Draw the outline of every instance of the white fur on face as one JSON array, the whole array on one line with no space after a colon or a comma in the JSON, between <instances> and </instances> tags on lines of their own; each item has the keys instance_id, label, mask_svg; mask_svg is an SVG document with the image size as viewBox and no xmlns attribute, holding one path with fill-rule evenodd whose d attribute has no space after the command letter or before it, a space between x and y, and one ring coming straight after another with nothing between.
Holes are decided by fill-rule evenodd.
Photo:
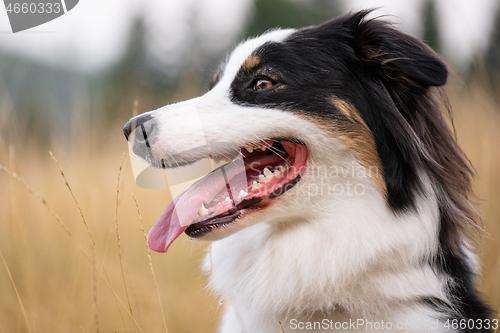
<instances>
[{"instance_id":1,"label":"white fur on face","mask_svg":"<svg viewBox=\"0 0 500 333\"><path fill-rule=\"evenodd\" d=\"M359 162L345 143L319 128L316 123L294 113L251 106L236 105L230 101L230 85L240 67L256 48L268 41L280 41L292 34L294 30L278 30L240 44L230 56L220 81L212 90L200 97L150 112L159 126L159 135L152 149L156 159L201 145L203 141L230 142L242 146L248 143L276 137L290 137L300 139L309 149L308 170L294 188L272 201L268 207L249 214L241 225L215 234L208 234L205 239L222 239L212 244L203 266L210 274L210 286L224 298L227 308L221 332L280 332L278 320L282 321L287 332L289 320L294 318L303 319L318 317L340 320L358 317L375 320L404 320L413 318L430 321L429 316L438 316L427 308L414 302L418 299L429 297L446 298L444 291L446 281L432 270L428 263L438 249L439 214L436 196L429 180L423 176L424 193L416 199L416 212L397 215L389 208L380 189L371 177L362 177L371 173ZM202 124L203 135L194 135Z\"/></svg>"}]
</instances>

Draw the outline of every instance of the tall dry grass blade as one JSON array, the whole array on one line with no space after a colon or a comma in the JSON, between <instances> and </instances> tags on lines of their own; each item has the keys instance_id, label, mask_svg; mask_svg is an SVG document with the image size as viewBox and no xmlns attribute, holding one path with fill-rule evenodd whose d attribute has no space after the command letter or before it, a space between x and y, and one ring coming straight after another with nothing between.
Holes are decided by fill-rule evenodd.
<instances>
[{"instance_id":1,"label":"tall dry grass blade","mask_svg":"<svg viewBox=\"0 0 500 333\"><path fill-rule=\"evenodd\" d=\"M122 278L125 290L127 300L130 312L133 317L133 313L127 286L124 271L122 258L121 245L121 241L119 229L118 216L118 212L120 197L120 188L121 174L126 153L124 152L122 156L119 168L117 185L116 196L115 224L116 233L118 246L119 261L120 265ZM134 331L137 332L136 327L134 323Z\"/></svg>"},{"instance_id":2,"label":"tall dry grass blade","mask_svg":"<svg viewBox=\"0 0 500 333\"><path fill-rule=\"evenodd\" d=\"M137 99L135 99L133 105L132 116L134 117L138 115L138 108L139 100Z\"/></svg>"},{"instance_id":3,"label":"tall dry grass blade","mask_svg":"<svg viewBox=\"0 0 500 333\"><path fill-rule=\"evenodd\" d=\"M89 262L92 262L90 255L86 252L73 236L70 230L66 226L62 220L55 212L47 202L43 196L35 191L26 181L14 172L4 166L4 165L0 164L0 169L6 173L12 178L25 187L28 191L31 194L46 207L49 212L65 231L72 240L77 246L81 252L82 252Z\"/></svg>"},{"instance_id":4,"label":"tall dry grass blade","mask_svg":"<svg viewBox=\"0 0 500 333\"><path fill-rule=\"evenodd\" d=\"M161 312L165 330L166 333L168 333L168 331L165 317L160 294L157 282L156 275L155 275L151 257L147 239L147 236L144 229L142 217L139 207L138 202L134 194L132 193L131 193L136 205L140 223L141 230L144 236L150 267L151 273L153 277L160 307Z\"/></svg>"},{"instance_id":5,"label":"tall dry grass blade","mask_svg":"<svg viewBox=\"0 0 500 333\"><path fill-rule=\"evenodd\" d=\"M23 314L28 331L30 333L32 332L29 323L27 315L20 296L17 288L8 266L1 250L0 251L0 257L6 270L17 297L19 303Z\"/></svg>"},{"instance_id":6,"label":"tall dry grass blade","mask_svg":"<svg viewBox=\"0 0 500 333\"><path fill-rule=\"evenodd\" d=\"M11 217L12 221L17 221L17 198L15 190L15 182L13 178L11 176L9 184L9 190ZM10 145L9 146L9 166L10 170L14 170L16 169L15 164L15 148L12 144ZM17 238L17 233L13 237ZM16 241L17 241L17 239L13 239Z\"/></svg>"},{"instance_id":7,"label":"tall dry grass blade","mask_svg":"<svg viewBox=\"0 0 500 333\"><path fill-rule=\"evenodd\" d=\"M281 321L278 321L282 330L283 333L285 333L285 331L282 325Z\"/></svg>"},{"instance_id":8,"label":"tall dry grass blade","mask_svg":"<svg viewBox=\"0 0 500 333\"><path fill-rule=\"evenodd\" d=\"M82 247L76 240L71 233L62 220L55 212L42 196L33 189L24 179L17 175L17 173L13 172L6 167L0 163L0 169L16 180L19 183L25 187L28 191L31 194L45 206L49 212L65 231L72 240L74 244L76 244L79 249L84 255L87 260L92 264L92 260L90 256ZM142 329L131 315L127 308L123 302L118 296L114 290L110 282L108 277L103 275L102 273L98 271L99 275L103 279L113 295L115 297L138 328L140 332L144 333ZM101 257L99 256L100 261L104 268L103 262ZM94 242L94 249L96 249L96 246Z\"/></svg>"},{"instance_id":9,"label":"tall dry grass blade","mask_svg":"<svg viewBox=\"0 0 500 333\"><path fill-rule=\"evenodd\" d=\"M97 270L95 258L95 252L94 250L92 258L93 274L93 290L94 296L93 300L94 310L94 317L96 333L99 333L99 326L98 305L98 291L97 287L98 283L97 276Z\"/></svg>"},{"instance_id":10,"label":"tall dry grass blade","mask_svg":"<svg viewBox=\"0 0 500 333\"><path fill-rule=\"evenodd\" d=\"M51 151L49 151L50 156L56 164L58 168L73 199L76 205L81 217L82 221L84 224L90 237L93 244L95 250L98 255L100 261L103 268L104 273L109 284L111 287L111 283L103 261L98 249L96 243L88 225L83 214L83 212L75 196L59 163ZM123 315L119 306L117 298L115 293L113 291L113 296L123 324L126 332L128 332L127 327ZM135 321L132 316L133 321Z\"/></svg>"}]
</instances>

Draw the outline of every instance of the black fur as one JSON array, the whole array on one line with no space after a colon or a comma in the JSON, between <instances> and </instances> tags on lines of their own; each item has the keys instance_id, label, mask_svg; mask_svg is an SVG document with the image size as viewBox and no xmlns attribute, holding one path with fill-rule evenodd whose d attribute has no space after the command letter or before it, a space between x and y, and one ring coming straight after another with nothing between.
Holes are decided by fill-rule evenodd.
<instances>
[{"instance_id":1,"label":"black fur","mask_svg":"<svg viewBox=\"0 0 500 333\"><path fill-rule=\"evenodd\" d=\"M418 150L405 124L413 121L412 111L417 110L414 94L423 95L430 84L440 86L446 82L447 72L445 65L419 41L394 29L390 29L384 21L362 21L367 12L360 13L336 19L319 26L299 30L282 43L267 43L253 53L262 59L262 64L250 72L240 70L232 85L232 95L234 103L255 104L267 107L303 111L323 116L346 120L335 108L329 100L333 96L348 100L355 106L374 135L382 165L388 191L389 205L398 212L412 207L415 191L419 186L415 167L419 165ZM272 88L262 91L253 91L253 82L260 78L270 78L275 84Z\"/></svg>"},{"instance_id":2,"label":"black fur","mask_svg":"<svg viewBox=\"0 0 500 333\"><path fill-rule=\"evenodd\" d=\"M440 196L441 223L439 256L433 263L437 273L451 278L449 293L455 301L454 308L447 308L441 300L427 300L428 306L437 306L444 311L443 316L450 319L488 319L491 314L487 306L481 302L473 285L473 274L460 249L463 236L476 217L468 199L471 186L472 171L468 161L458 146L443 117L439 100L435 98L436 88L446 83L448 72L446 66L433 51L420 41L395 29L389 24L380 20L369 20L365 18L369 11L362 11L332 20L321 25L298 30L282 42L269 42L255 50L254 55L261 61L253 68L240 70L231 85L232 102L243 105L255 105L322 117L327 121L334 118L336 122L347 124L351 121L330 102L334 96L347 101L353 105L374 136L387 190L388 204L397 215L413 210L416 194L422 191L418 170L424 170L435 186ZM263 90L254 90L255 82L261 78L273 81L273 86ZM489 330L466 330L461 332L485 332Z\"/></svg>"}]
</instances>

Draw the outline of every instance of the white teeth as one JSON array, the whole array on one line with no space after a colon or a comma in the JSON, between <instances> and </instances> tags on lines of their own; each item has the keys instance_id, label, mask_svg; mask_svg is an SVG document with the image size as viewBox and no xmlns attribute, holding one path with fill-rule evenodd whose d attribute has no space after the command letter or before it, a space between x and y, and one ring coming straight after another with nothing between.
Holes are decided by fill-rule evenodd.
<instances>
[{"instance_id":1,"label":"white teeth","mask_svg":"<svg viewBox=\"0 0 500 333\"><path fill-rule=\"evenodd\" d=\"M267 178L271 178L273 177L273 173L266 167L264 170L263 174L264 172L264 174Z\"/></svg>"},{"instance_id":2,"label":"white teeth","mask_svg":"<svg viewBox=\"0 0 500 333\"><path fill-rule=\"evenodd\" d=\"M257 190L257 189L261 187L261 186L257 181L253 181L251 191Z\"/></svg>"},{"instance_id":3,"label":"white teeth","mask_svg":"<svg viewBox=\"0 0 500 333\"><path fill-rule=\"evenodd\" d=\"M239 199L245 198L248 194L248 193L242 190L241 190L238 196Z\"/></svg>"},{"instance_id":4,"label":"white teeth","mask_svg":"<svg viewBox=\"0 0 500 333\"><path fill-rule=\"evenodd\" d=\"M225 201L230 201L232 200L228 197L226 197Z\"/></svg>"},{"instance_id":5,"label":"white teeth","mask_svg":"<svg viewBox=\"0 0 500 333\"><path fill-rule=\"evenodd\" d=\"M266 179L267 178L263 175L259 175L258 179L259 181L259 183L263 183L267 182Z\"/></svg>"},{"instance_id":6,"label":"white teeth","mask_svg":"<svg viewBox=\"0 0 500 333\"><path fill-rule=\"evenodd\" d=\"M280 176L286 169L286 165L282 164L280 164L276 170L274 172L274 176Z\"/></svg>"},{"instance_id":7,"label":"white teeth","mask_svg":"<svg viewBox=\"0 0 500 333\"><path fill-rule=\"evenodd\" d=\"M267 183L271 181L273 177L273 176L272 172L270 176L259 175L258 181L259 179L259 183Z\"/></svg>"},{"instance_id":8,"label":"white teeth","mask_svg":"<svg viewBox=\"0 0 500 333\"><path fill-rule=\"evenodd\" d=\"M262 182L267 183L271 181L274 176L273 172L272 172L266 167L264 170L264 175L260 175L259 178L259 182L262 183Z\"/></svg>"},{"instance_id":9,"label":"white teeth","mask_svg":"<svg viewBox=\"0 0 500 333\"><path fill-rule=\"evenodd\" d=\"M199 213L199 215L203 217L204 216L208 215L209 212L202 203L198 213Z\"/></svg>"},{"instance_id":10,"label":"white teeth","mask_svg":"<svg viewBox=\"0 0 500 333\"><path fill-rule=\"evenodd\" d=\"M243 147L250 153L251 153L255 150L260 150L264 151L268 148L266 143L262 144L263 143L252 143L247 146Z\"/></svg>"},{"instance_id":11,"label":"white teeth","mask_svg":"<svg viewBox=\"0 0 500 333\"><path fill-rule=\"evenodd\" d=\"M223 203L219 202L218 201L217 205L221 205Z\"/></svg>"}]
</instances>

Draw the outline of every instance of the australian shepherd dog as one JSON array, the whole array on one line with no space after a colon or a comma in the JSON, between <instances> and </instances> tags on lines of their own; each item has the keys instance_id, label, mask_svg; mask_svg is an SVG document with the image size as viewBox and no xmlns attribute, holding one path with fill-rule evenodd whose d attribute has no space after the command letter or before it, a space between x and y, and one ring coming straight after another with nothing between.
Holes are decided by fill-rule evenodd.
<instances>
[{"instance_id":1,"label":"australian shepherd dog","mask_svg":"<svg viewBox=\"0 0 500 333\"><path fill-rule=\"evenodd\" d=\"M133 140L149 142L141 157L158 166L191 163L196 157L181 154L187 146L195 146L195 123L203 123L206 141L230 143L240 148L247 179L237 198L220 196L226 187L221 175L211 172L174 199L150 231L148 241L153 250L163 253L182 232L192 238L212 241L203 266L209 274L209 286L225 300L220 333L334 332L339 331L374 332L489 332L498 325L474 286L478 265L473 251L474 235L479 230L477 213L470 200L472 168L450 129L450 110L442 86L447 82L448 68L433 51L419 40L401 32L380 18L368 19L369 10L338 17L321 25L297 29L277 29L243 42L230 54L214 76L210 90L202 96L139 115L125 125L124 132L128 139L134 129L141 127L149 135ZM200 117L196 122L182 107L194 104ZM216 153L224 155L224 146Z\"/></svg>"}]
</instances>

